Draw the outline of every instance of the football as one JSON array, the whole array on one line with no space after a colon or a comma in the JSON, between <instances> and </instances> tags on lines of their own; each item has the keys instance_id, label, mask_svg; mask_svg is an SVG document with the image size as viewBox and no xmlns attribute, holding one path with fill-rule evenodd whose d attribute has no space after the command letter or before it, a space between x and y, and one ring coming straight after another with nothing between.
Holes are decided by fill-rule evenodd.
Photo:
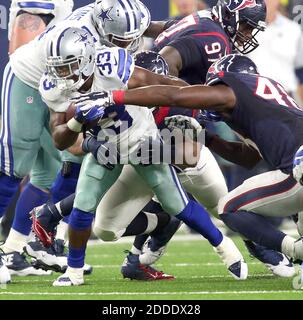
<instances>
[{"instance_id":1,"label":"football","mask_svg":"<svg viewBox=\"0 0 303 320\"><path fill-rule=\"evenodd\" d=\"M72 118L74 117L76 111L76 107L75 103L71 103L67 110L66 109L65 118L66 122L67 122Z\"/></svg>"}]
</instances>

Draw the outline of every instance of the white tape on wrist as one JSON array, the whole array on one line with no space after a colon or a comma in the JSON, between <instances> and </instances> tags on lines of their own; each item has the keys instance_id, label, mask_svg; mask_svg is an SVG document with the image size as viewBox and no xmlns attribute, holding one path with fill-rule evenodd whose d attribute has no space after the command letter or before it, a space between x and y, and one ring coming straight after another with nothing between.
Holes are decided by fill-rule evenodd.
<instances>
[{"instance_id":1,"label":"white tape on wrist","mask_svg":"<svg viewBox=\"0 0 303 320\"><path fill-rule=\"evenodd\" d=\"M79 122L74 118L70 119L67 123L67 127L72 131L79 133L82 131L82 124Z\"/></svg>"}]
</instances>

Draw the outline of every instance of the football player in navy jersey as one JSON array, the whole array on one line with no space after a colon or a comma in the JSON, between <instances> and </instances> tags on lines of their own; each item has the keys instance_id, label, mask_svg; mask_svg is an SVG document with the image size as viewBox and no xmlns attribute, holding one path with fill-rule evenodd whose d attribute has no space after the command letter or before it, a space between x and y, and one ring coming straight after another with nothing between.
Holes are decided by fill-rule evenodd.
<instances>
[{"instance_id":1,"label":"football player in navy jersey","mask_svg":"<svg viewBox=\"0 0 303 320\"><path fill-rule=\"evenodd\" d=\"M239 233L245 238L263 246L282 253L296 260L303 260L303 243L302 239L297 240L274 228L264 217L273 216L289 216L301 211L303 207L302 203L303 195L302 178L303 112L280 84L269 78L260 76L254 63L247 57L240 55L228 55L217 62L209 69L206 85L199 85L183 88L171 86L155 86L120 92L104 93L103 101L104 105L117 104L133 104L145 106L152 105L158 106L165 105L195 109L202 109L210 110L213 115L220 116L242 139L244 143L224 141L217 136L209 136L207 143L210 148L228 160L241 165L252 167L262 158L270 164L275 170L261 174L248 179L241 185L220 199L218 211L222 220L233 230ZM178 121L178 117L173 117L171 125L175 126Z\"/></svg>"},{"instance_id":2,"label":"football player in navy jersey","mask_svg":"<svg viewBox=\"0 0 303 320\"><path fill-rule=\"evenodd\" d=\"M239 1L235 0L229 1L219 0L216 6L209 10L199 11L188 16L179 21L173 20L167 22L162 33L155 40L154 50L160 53L167 63L169 67L169 74L179 77L192 85L204 83L208 68L216 61L226 55L231 53L235 50L245 54L249 53L258 47L258 43L256 39L256 34L261 31L265 31L266 6L264 0L245 0ZM144 263L151 262L153 255L157 259L162 255L166 244L178 228L179 224L172 219L167 228L165 236L152 237L148 244L147 251L150 256L147 260L141 254L140 258ZM197 111L185 108L163 107L158 109L154 113L155 119L159 128L165 127L164 118L168 116L179 115L180 114L191 117L196 117ZM136 237L131 251L139 253L147 237L146 235L141 235ZM269 256L264 249L262 255L266 254L266 259L261 260L272 265L277 265L277 260L282 259L279 255L278 259L272 251ZM220 181L219 176L222 173L214 172L212 180ZM219 197L222 197L221 191L224 186L216 186ZM150 203L149 210L154 210L159 205ZM204 173L196 169L196 177ZM205 190L204 193L209 192L216 194L213 190ZM197 168L201 167L198 160ZM199 155L202 158L203 149ZM193 174L192 168L190 173ZM148 258L148 254L144 256Z\"/></svg>"}]
</instances>

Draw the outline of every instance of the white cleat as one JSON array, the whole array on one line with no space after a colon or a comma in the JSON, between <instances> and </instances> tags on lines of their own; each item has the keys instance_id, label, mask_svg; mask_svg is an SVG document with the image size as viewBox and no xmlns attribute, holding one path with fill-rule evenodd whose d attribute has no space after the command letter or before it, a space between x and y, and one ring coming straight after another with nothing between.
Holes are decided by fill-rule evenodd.
<instances>
[{"instance_id":1,"label":"white cleat","mask_svg":"<svg viewBox=\"0 0 303 320\"><path fill-rule=\"evenodd\" d=\"M8 268L10 275L19 276L42 276L51 275L52 271L45 271L41 269L37 269L27 262L25 255L15 251L10 253L2 254L2 261L4 265Z\"/></svg>"},{"instance_id":2,"label":"white cleat","mask_svg":"<svg viewBox=\"0 0 303 320\"><path fill-rule=\"evenodd\" d=\"M228 270L233 277L237 280L243 280L247 279L248 273L248 267L242 255L234 243L231 239L223 235L223 239L221 243L216 247L214 247L214 251L218 254L228 269Z\"/></svg>"},{"instance_id":3,"label":"white cleat","mask_svg":"<svg viewBox=\"0 0 303 320\"><path fill-rule=\"evenodd\" d=\"M0 258L0 283L1 285L6 284L11 282L11 278L10 273L8 269L2 262L1 257Z\"/></svg>"},{"instance_id":4,"label":"white cleat","mask_svg":"<svg viewBox=\"0 0 303 320\"><path fill-rule=\"evenodd\" d=\"M303 237L300 237L299 239L295 241L294 246L294 258L296 259L303 260Z\"/></svg>"},{"instance_id":5,"label":"white cleat","mask_svg":"<svg viewBox=\"0 0 303 320\"><path fill-rule=\"evenodd\" d=\"M54 251L52 247L46 248L38 241L32 241L34 242L30 242L24 247L24 251L31 257L35 259L35 266L41 268L45 270L50 270L63 273L66 270L67 266L67 256L65 255L57 255L55 251Z\"/></svg>"},{"instance_id":6,"label":"white cleat","mask_svg":"<svg viewBox=\"0 0 303 320\"><path fill-rule=\"evenodd\" d=\"M153 252L150 246L148 241L144 246L142 252L142 254L140 254L139 259L140 263L146 265L151 265L157 262L164 254L166 250L166 246L163 246L154 251Z\"/></svg>"},{"instance_id":7,"label":"white cleat","mask_svg":"<svg viewBox=\"0 0 303 320\"><path fill-rule=\"evenodd\" d=\"M291 262L284 254L280 253L282 260L277 264L279 265L274 265L267 263L265 263L266 267L275 275L281 277L292 277L294 276L296 272L295 268Z\"/></svg>"},{"instance_id":8,"label":"white cleat","mask_svg":"<svg viewBox=\"0 0 303 320\"><path fill-rule=\"evenodd\" d=\"M58 279L53 282L53 286L58 287L77 286L82 285L84 284L83 269L77 269L75 272L75 269L71 268L68 267L65 273L59 277L58 278Z\"/></svg>"}]
</instances>

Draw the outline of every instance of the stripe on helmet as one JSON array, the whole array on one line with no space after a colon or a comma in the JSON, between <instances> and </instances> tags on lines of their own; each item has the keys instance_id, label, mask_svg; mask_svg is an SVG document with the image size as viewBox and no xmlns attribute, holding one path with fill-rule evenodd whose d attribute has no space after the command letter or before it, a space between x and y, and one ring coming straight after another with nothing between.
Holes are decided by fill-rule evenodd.
<instances>
[{"instance_id":1,"label":"stripe on helmet","mask_svg":"<svg viewBox=\"0 0 303 320\"><path fill-rule=\"evenodd\" d=\"M130 7L132 11L132 14L134 19L135 25L135 29L138 29L138 23L135 12L135 9L133 5L130 0L126 0Z\"/></svg>"},{"instance_id":2,"label":"stripe on helmet","mask_svg":"<svg viewBox=\"0 0 303 320\"><path fill-rule=\"evenodd\" d=\"M60 56L60 45L61 41L64 36L64 34L69 28L69 27L65 29L59 36L57 41L57 45L56 50L57 50L56 52L57 56Z\"/></svg>"},{"instance_id":3,"label":"stripe on helmet","mask_svg":"<svg viewBox=\"0 0 303 320\"><path fill-rule=\"evenodd\" d=\"M123 0L118 0L118 1L124 10L125 11L127 26L127 32L130 32L131 30L131 25L130 16L127 10L125 3L124 4Z\"/></svg>"}]
</instances>

